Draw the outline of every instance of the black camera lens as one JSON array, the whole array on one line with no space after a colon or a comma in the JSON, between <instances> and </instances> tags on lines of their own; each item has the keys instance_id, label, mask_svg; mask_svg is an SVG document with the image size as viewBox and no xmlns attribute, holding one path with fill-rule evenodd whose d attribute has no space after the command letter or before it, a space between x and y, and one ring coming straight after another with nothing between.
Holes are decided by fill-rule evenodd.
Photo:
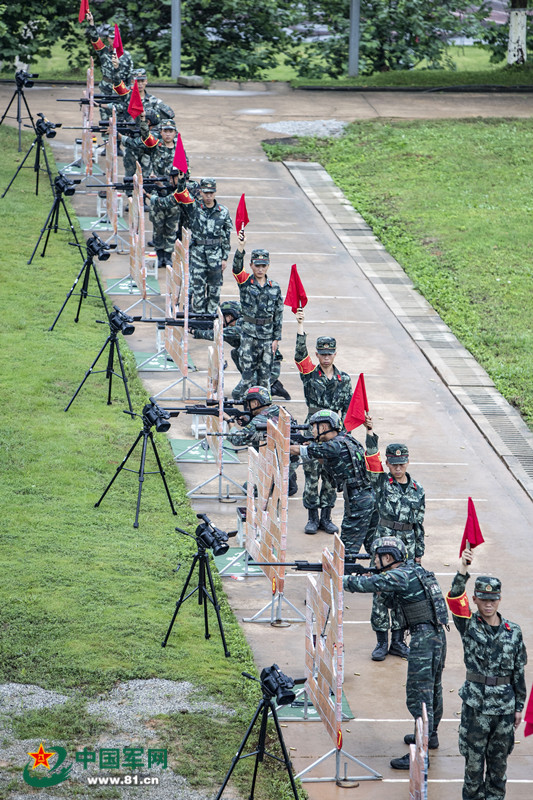
<instances>
[{"instance_id":1,"label":"black camera lens","mask_svg":"<svg viewBox=\"0 0 533 800\"><path fill-rule=\"evenodd\" d=\"M170 417L169 413L153 402L152 403L146 404L143 410L143 419L147 422L150 427L155 425L156 432L164 432L168 431L170 427L170 423L169 421Z\"/></svg>"},{"instance_id":2,"label":"black camera lens","mask_svg":"<svg viewBox=\"0 0 533 800\"><path fill-rule=\"evenodd\" d=\"M124 336L134 334L135 328L131 323L133 322L133 318L114 306L114 311L110 316L109 320L111 325L116 332L122 332Z\"/></svg>"},{"instance_id":3,"label":"black camera lens","mask_svg":"<svg viewBox=\"0 0 533 800\"><path fill-rule=\"evenodd\" d=\"M294 684L294 680L280 671L278 664L274 664L270 667L264 668L260 675L261 684L264 691L272 697L276 697L277 705L288 705L294 702L296 696L293 690Z\"/></svg>"},{"instance_id":4,"label":"black camera lens","mask_svg":"<svg viewBox=\"0 0 533 800\"><path fill-rule=\"evenodd\" d=\"M96 256L99 261L104 261L109 259L110 255L109 247L97 234L93 234L93 236L87 240L87 251L89 256Z\"/></svg>"}]
</instances>

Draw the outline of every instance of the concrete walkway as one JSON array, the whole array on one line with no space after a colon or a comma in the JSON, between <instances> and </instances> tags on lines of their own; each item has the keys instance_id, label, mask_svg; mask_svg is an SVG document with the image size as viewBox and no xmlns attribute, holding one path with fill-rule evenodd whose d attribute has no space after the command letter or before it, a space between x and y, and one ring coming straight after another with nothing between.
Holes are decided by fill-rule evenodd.
<instances>
[{"instance_id":1,"label":"concrete walkway","mask_svg":"<svg viewBox=\"0 0 533 800\"><path fill-rule=\"evenodd\" d=\"M486 544L476 552L475 571L496 573L504 582L502 613L522 625L526 643L533 647L533 587L530 577L533 549L530 532L532 517L531 484L526 462L532 438L495 391L484 372L453 338L434 312L412 289L410 282L317 165L268 163L259 142L271 135L258 126L263 122L318 119L427 118L492 116L533 117L532 95L490 95L328 94L321 92L267 92L263 87L256 92L164 90L159 95L173 106L194 176L214 175L219 183L218 199L234 212L241 193L245 191L251 222L247 229L249 248L262 245L271 251L270 275L286 289L291 264L296 262L309 296L305 322L311 345L318 334L332 333L338 340L338 366L355 377L364 371L371 412L383 446L389 441L408 441L412 455L410 473L425 486L427 547L424 565L437 573L445 591L454 575L469 495L474 499ZM402 738L413 726L405 707L405 661L391 657L377 665L370 660L374 637L369 625L370 597L350 595L345 598L345 693L356 718L344 726L344 749L384 775L384 782L362 782L357 796L395 800L408 797L407 775L389 769L389 759L407 752ZM437 800L460 800L463 762L457 751L458 716L461 703L457 693L464 676L460 638L452 628L444 684L445 707L440 749L431 756L429 796ZM283 671L296 677L303 672L304 630L300 623L284 629L245 623L244 628L260 669L276 661ZM297 772L333 747L318 723L291 723L283 730ZM508 800L529 800L533 790L533 741L523 738L523 726L509 764ZM324 533L313 537L303 535L304 514L300 493L289 501L289 557L317 558L329 539ZM301 421L306 413L300 381L292 360L297 325L289 309L284 319L282 380L294 397L288 408ZM264 577L239 582L228 579L224 586L237 617L248 616L269 601L270 589ZM39 87L27 93L32 111L44 111L50 119L75 125L80 118L76 108L54 103L56 97L78 96L79 90ZM234 527L235 505L206 501L200 504L222 527ZM306 785L311 800L340 800L347 792L331 783ZM303 610L306 576L300 573L288 578L287 597ZM114 256L102 265L112 277L127 273L127 257ZM522 463L502 434L512 426L526 448ZM181 469L190 487L207 477L206 468L186 464ZM53 142L62 162L74 137L63 130ZM201 367L206 365L205 343L195 342L192 359ZM229 274L223 288L223 297L237 297L237 288ZM187 434L182 416L172 425L175 437ZM147 385L151 392L161 387L161 377L151 373ZM236 480L244 479L245 465L227 467ZM230 368L226 374L226 395L238 379ZM0 107L6 106L12 91L0 87ZM146 349L146 340L129 341L133 348ZM340 522L343 504L339 501L333 518ZM324 765L322 775L332 774L333 764ZM132 302L116 298L123 308Z\"/></svg>"}]
</instances>

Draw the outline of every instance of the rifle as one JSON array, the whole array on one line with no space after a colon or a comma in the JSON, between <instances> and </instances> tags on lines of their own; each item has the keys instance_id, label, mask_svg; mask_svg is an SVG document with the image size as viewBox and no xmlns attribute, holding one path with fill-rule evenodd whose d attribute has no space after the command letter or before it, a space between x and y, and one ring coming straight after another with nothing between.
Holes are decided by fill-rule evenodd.
<instances>
[{"instance_id":1,"label":"rifle","mask_svg":"<svg viewBox=\"0 0 533 800\"><path fill-rule=\"evenodd\" d=\"M310 562L306 560L297 560L293 562L261 562L249 561L248 566L280 566L291 567L294 571L323 572L323 564L320 562ZM373 557L367 553L355 555L349 560L345 561L344 566L344 575L359 574L375 574L379 571L373 567L366 567L360 564L356 564L357 560L369 560Z\"/></svg>"},{"instance_id":2,"label":"rifle","mask_svg":"<svg viewBox=\"0 0 533 800\"><path fill-rule=\"evenodd\" d=\"M306 444L314 440L308 435L307 437L304 433L300 433L301 430L310 434L310 426L307 424L299 425L293 420L291 420L290 431L290 444ZM261 433L266 433L267 429L267 423L258 423L256 426L256 430Z\"/></svg>"},{"instance_id":3,"label":"rifle","mask_svg":"<svg viewBox=\"0 0 533 800\"><path fill-rule=\"evenodd\" d=\"M219 411L218 405L220 401L207 399L205 405L200 404L182 407L174 410L193 415L217 415ZM223 412L235 420L239 419L244 426L249 423L252 417L249 412L235 408L235 405L242 405L242 403L235 403L235 401L225 399L223 405Z\"/></svg>"},{"instance_id":4,"label":"rifle","mask_svg":"<svg viewBox=\"0 0 533 800\"><path fill-rule=\"evenodd\" d=\"M176 317L166 318L145 318L141 316L134 316L133 321L138 322L155 323L161 326L167 326L184 327L185 312L176 312ZM188 318L190 327L208 328L213 326L213 321L217 318L217 314L212 314L205 312L198 313L190 312ZM228 400L227 402L234 402Z\"/></svg>"},{"instance_id":5,"label":"rifle","mask_svg":"<svg viewBox=\"0 0 533 800\"><path fill-rule=\"evenodd\" d=\"M114 95L108 96L99 94L93 96L93 100L94 104L99 105L113 103L113 104L120 100L120 95ZM90 105L90 99L85 97L84 98L74 99L56 98L56 102L64 102L79 103L80 106L85 105Z\"/></svg>"},{"instance_id":6,"label":"rifle","mask_svg":"<svg viewBox=\"0 0 533 800\"><path fill-rule=\"evenodd\" d=\"M159 177L147 179L143 179L143 190L150 189L176 189L169 181L167 177ZM118 191L123 191L133 188L133 178L126 177L122 180L124 181L107 184L87 184L87 188L97 188L101 189L108 188L113 188Z\"/></svg>"}]
</instances>

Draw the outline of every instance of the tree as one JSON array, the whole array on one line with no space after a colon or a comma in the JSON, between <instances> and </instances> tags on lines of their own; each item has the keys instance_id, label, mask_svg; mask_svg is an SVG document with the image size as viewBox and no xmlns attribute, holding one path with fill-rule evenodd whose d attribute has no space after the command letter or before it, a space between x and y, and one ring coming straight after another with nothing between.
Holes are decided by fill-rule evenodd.
<instances>
[{"instance_id":1,"label":"tree","mask_svg":"<svg viewBox=\"0 0 533 800\"><path fill-rule=\"evenodd\" d=\"M360 70L362 74L401 69L411 69L425 59L429 68L454 67L446 52L447 42L458 35L472 36L479 33L481 21L489 13L484 2L476 11L469 0L440 0L436 3L419 0L361 0L360 47ZM310 22L301 32L290 56L290 61L303 76L319 77L325 73L332 76L346 74L348 57L349 0L305 0L305 16ZM305 48L301 45L303 39L309 36L314 26L327 28L328 36Z\"/></svg>"},{"instance_id":2,"label":"tree","mask_svg":"<svg viewBox=\"0 0 533 800\"><path fill-rule=\"evenodd\" d=\"M485 29L476 41L481 44L487 45L491 52L491 63L498 63L506 59L509 66L520 66L526 63L528 49L533 49L533 34L527 27L528 17L527 10L533 6L532 0L508 0L509 18L508 25L502 25L494 23L488 23Z\"/></svg>"}]
</instances>

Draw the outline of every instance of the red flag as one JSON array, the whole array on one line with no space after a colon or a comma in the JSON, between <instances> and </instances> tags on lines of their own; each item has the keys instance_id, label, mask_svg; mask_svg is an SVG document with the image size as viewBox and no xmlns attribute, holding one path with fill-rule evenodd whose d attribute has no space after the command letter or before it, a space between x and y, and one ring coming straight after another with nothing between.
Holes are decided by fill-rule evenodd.
<instances>
[{"instance_id":1,"label":"red flag","mask_svg":"<svg viewBox=\"0 0 533 800\"><path fill-rule=\"evenodd\" d=\"M186 173L188 168L186 156L181 137L181 134L178 133L177 141L176 145L175 152L173 159L173 166L180 170L181 172Z\"/></svg>"},{"instance_id":2,"label":"red flag","mask_svg":"<svg viewBox=\"0 0 533 800\"><path fill-rule=\"evenodd\" d=\"M243 193L240 199L237 207L236 216L236 229L239 234L249 222L245 199L245 194Z\"/></svg>"},{"instance_id":3,"label":"red flag","mask_svg":"<svg viewBox=\"0 0 533 800\"><path fill-rule=\"evenodd\" d=\"M364 378L364 374L362 372L360 375L346 414L344 424L346 430L350 432L365 422L365 412L369 411L368 403Z\"/></svg>"},{"instance_id":4,"label":"red flag","mask_svg":"<svg viewBox=\"0 0 533 800\"><path fill-rule=\"evenodd\" d=\"M301 280L298 273L296 264L293 264L291 268L291 272L286 297L283 304L291 307L293 313L297 312L298 308L303 308L307 305L308 299Z\"/></svg>"},{"instance_id":5,"label":"red flag","mask_svg":"<svg viewBox=\"0 0 533 800\"><path fill-rule=\"evenodd\" d=\"M139 90L137 82L137 79L135 79L128 107L128 113L134 120L142 113L144 109Z\"/></svg>"},{"instance_id":6,"label":"red flag","mask_svg":"<svg viewBox=\"0 0 533 800\"><path fill-rule=\"evenodd\" d=\"M88 0L81 0L78 19L79 23L81 23L85 20L87 12L89 11L89 4Z\"/></svg>"},{"instance_id":7,"label":"red flag","mask_svg":"<svg viewBox=\"0 0 533 800\"><path fill-rule=\"evenodd\" d=\"M532 687L524 716L525 726L524 735L527 736L533 734L533 689Z\"/></svg>"},{"instance_id":8,"label":"red flag","mask_svg":"<svg viewBox=\"0 0 533 800\"><path fill-rule=\"evenodd\" d=\"M473 548L484 542L484 541L478 521L474 504L470 496L468 499L468 506L467 519L461 544L459 556L461 556L466 547L468 542L471 548Z\"/></svg>"},{"instance_id":9,"label":"red flag","mask_svg":"<svg viewBox=\"0 0 533 800\"><path fill-rule=\"evenodd\" d=\"M114 33L113 48L115 49L117 57L119 58L123 55L124 51L121 39L121 37L118 25L115 23Z\"/></svg>"}]
</instances>

